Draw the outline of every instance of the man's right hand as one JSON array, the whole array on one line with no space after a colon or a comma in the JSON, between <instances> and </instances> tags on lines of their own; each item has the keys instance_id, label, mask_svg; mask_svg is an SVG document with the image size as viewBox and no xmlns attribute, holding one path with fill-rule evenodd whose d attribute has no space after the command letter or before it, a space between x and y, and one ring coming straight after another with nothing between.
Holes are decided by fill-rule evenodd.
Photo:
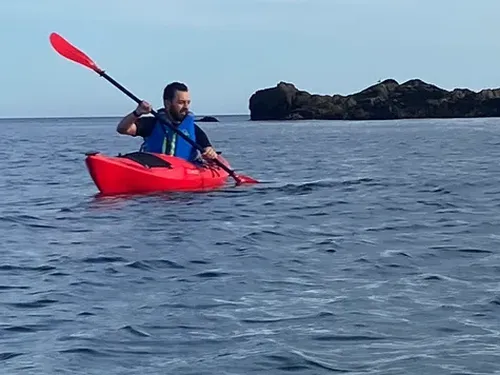
<instances>
[{"instance_id":1,"label":"man's right hand","mask_svg":"<svg viewBox=\"0 0 500 375\"><path fill-rule=\"evenodd\" d=\"M128 114L121 120L117 126L117 132L121 134L125 134L133 136L136 136L138 131L136 123L142 115L150 113L152 110L152 106L145 101L141 101L141 102L134 111Z\"/></svg>"},{"instance_id":2,"label":"man's right hand","mask_svg":"<svg viewBox=\"0 0 500 375\"><path fill-rule=\"evenodd\" d=\"M150 113L152 111L152 107L148 102L144 101L142 101L137 107L134 112L139 115L142 115Z\"/></svg>"}]
</instances>

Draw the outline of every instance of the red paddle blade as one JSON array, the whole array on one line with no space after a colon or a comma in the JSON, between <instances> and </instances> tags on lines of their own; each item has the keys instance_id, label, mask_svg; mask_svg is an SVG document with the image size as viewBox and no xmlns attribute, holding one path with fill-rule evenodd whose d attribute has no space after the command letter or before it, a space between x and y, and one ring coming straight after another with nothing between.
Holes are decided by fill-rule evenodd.
<instances>
[{"instance_id":1,"label":"red paddle blade","mask_svg":"<svg viewBox=\"0 0 500 375\"><path fill-rule=\"evenodd\" d=\"M253 184L258 183L260 182L248 176L242 175L237 175L237 185L246 184Z\"/></svg>"},{"instance_id":2,"label":"red paddle blade","mask_svg":"<svg viewBox=\"0 0 500 375\"><path fill-rule=\"evenodd\" d=\"M57 33L51 33L49 38L52 46L58 53L66 58L89 68L93 70L98 73L101 73L102 71L94 62L93 60L84 53L75 47Z\"/></svg>"}]
</instances>

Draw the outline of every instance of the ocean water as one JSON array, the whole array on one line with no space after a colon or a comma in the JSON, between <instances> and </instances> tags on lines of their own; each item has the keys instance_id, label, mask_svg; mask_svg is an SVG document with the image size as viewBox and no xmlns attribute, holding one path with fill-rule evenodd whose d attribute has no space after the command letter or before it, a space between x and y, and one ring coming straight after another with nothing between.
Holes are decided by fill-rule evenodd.
<instances>
[{"instance_id":1,"label":"ocean water","mask_svg":"<svg viewBox=\"0 0 500 375\"><path fill-rule=\"evenodd\" d=\"M141 140L116 134L117 118L0 120L0 165L0 369L2 374L312 374L500 374L500 119L423 120L366 122L320 121L258 123L243 117L221 117L221 122L200 124L236 170L264 182L253 186L228 187L208 193L176 193L100 199L83 163L85 151L95 150L110 154L137 150Z\"/></svg>"}]
</instances>

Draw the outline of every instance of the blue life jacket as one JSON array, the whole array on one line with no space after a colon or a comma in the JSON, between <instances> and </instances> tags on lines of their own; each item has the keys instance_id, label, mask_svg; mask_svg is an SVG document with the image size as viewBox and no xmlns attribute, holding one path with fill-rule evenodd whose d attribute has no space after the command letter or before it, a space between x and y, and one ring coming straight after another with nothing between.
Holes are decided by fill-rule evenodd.
<instances>
[{"instance_id":1,"label":"blue life jacket","mask_svg":"<svg viewBox=\"0 0 500 375\"><path fill-rule=\"evenodd\" d=\"M144 142L141 147L141 151L157 153L162 153L182 158L189 161L194 161L198 156L198 150L192 146L178 134L158 120L157 119L151 134L147 137L144 138ZM176 128L181 131L195 142L196 142L194 117L190 111L181 123ZM176 127L165 115L164 109L158 111L159 115L167 122L173 126Z\"/></svg>"}]
</instances>

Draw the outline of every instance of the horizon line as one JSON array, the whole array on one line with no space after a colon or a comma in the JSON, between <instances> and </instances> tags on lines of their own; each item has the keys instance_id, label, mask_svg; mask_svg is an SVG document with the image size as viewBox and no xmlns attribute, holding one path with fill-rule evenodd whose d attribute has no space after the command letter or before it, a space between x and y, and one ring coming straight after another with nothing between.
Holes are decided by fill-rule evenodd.
<instances>
[{"instance_id":1,"label":"horizon line","mask_svg":"<svg viewBox=\"0 0 500 375\"><path fill-rule=\"evenodd\" d=\"M101 118L99 119L106 118L122 118L124 115L102 115L100 116L31 116L23 117L25 116L15 117L0 117L0 120L8 120L41 119L94 119ZM239 114L221 114L199 115L195 115L196 118L211 117L218 117L241 116L250 116L250 113L243 113Z\"/></svg>"}]
</instances>

